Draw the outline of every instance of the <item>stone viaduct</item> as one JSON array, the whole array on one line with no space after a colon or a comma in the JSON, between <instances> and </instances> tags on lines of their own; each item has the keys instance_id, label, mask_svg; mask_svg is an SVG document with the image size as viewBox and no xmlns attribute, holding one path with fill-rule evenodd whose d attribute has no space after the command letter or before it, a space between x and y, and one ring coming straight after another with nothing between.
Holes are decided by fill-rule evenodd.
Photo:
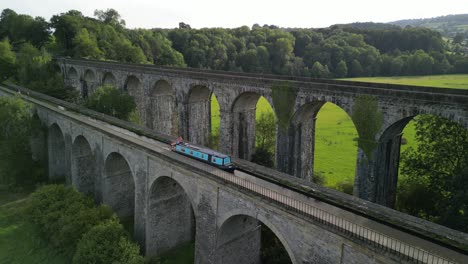
<instances>
[{"instance_id":1,"label":"stone viaduct","mask_svg":"<svg viewBox=\"0 0 468 264\"><path fill-rule=\"evenodd\" d=\"M228 173L170 151L167 144L172 138L148 129L91 111L87 109L16 86L1 86L0 94L4 96L19 96L34 106L31 114L43 124L45 133L38 133L31 141L35 158L48 160L48 170L50 179L66 176L66 182L73 185L80 191L94 195L97 201L110 205L121 218L134 219L134 235L147 255L155 255L191 241L195 241L195 263L205 264L210 263L260 263L260 225L266 226L277 236L294 264L333 263L468 263L468 235L419 219L400 213L389 208L325 188L295 177L240 160L251 168L249 172ZM254 171L263 171L262 175Z\"/></svg>"},{"instance_id":2,"label":"stone viaduct","mask_svg":"<svg viewBox=\"0 0 468 264\"><path fill-rule=\"evenodd\" d=\"M220 151L248 161L254 150L255 140L255 112L256 104L260 96L264 96L276 113L278 122L276 146L276 165L278 170L310 181L313 176L313 165L316 115L325 102L331 102L340 107L353 118L359 136L354 193L358 197L384 205L393 207L395 201L401 138L403 128L415 116L421 114L438 115L457 122L468 128L468 90L445 89L351 82L225 72L126 64L61 58L57 60L66 82L80 91L84 97L93 92L96 87L105 84L109 84L126 91L136 99L139 113L146 126L164 134L181 135L189 141L203 145L208 143L210 132L210 96L215 93L220 105ZM370 101L378 102L376 108L362 111L358 114L356 109L362 106L371 105ZM368 135L369 126L376 123L381 124L372 135ZM378 120L367 120L375 112Z\"/></svg>"}]
</instances>

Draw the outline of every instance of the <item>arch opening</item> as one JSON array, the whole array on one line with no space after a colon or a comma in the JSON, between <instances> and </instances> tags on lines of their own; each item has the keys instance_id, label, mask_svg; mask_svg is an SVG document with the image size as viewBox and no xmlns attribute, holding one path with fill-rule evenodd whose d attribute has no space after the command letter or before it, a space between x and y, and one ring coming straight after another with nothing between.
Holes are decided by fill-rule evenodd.
<instances>
[{"instance_id":1,"label":"arch opening","mask_svg":"<svg viewBox=\"0 0 468 264\"><path fill-rule=\"evenodd\" d=\"M67 81L66 79L67 85L68 85L75 88L75 89L79 89L79 85L78 87L79 82L79 78L77 70L73 67L71 67L68 69L67 76Z\"/></svg>"},{"instance_id":2,"label":"arch opening","mask_svg":"<svg viewBox=\"0 0 468 264\"><path fill-rule=\"evenodd\" d=\"M49 160L48 164L49 170L49 179L52 181L61 181L65 182L68 176L69 177L67 168L65 140L62 131L58 125L54 123L48 130L48 154Z\"/></svg>"},{"instance_id":3,"label":"arch opening","mask_svg":"<svg viewBox=\"0 0 468 264\"><path fill-rule=\"evenodd\" d=\"M276 155L277 124L276 116L272 107L265 97L261 96L256 103L255 118L255 148L251 158L251 161L264 166L272 168L275 167Z\"/></svg>"},{"instance_id":4,"label":"arch opening","mask_svg":"<svg viewBox=\"0 0 468 264\"><path fill-rule=\"evenodd\" d=\"M133 221L134 217L135 203L135 185L133 175L128 163L124 157L118 153L114 152L109 154L105 162L103 182L103 203L109 205L123 221Z\"/></svg>"},{"instance_id":5,"label":"arch opening","mask_svg":"<svg viewBox=\"0 0 468 264\"><path fill-rule=\"evenodd\" d=\"M352 195L354 187L355 175L358 150L356 140L358 136L357 130L350 116L339 106L331 102L327 102L321 106L316 116L315 131L315 153L313 159L314 179L323 185Z\"/></svg>"},{"instance_id":6,"label":"arch opening","mask_svg":"<svg viewBox=\"0 0 468 264\"><path fill-rule=\"evenodd\" d=\"M88 194L95 195L95 184L97 175L96 172L96 164L95 157L92 150L90 145L86 138L82 136L78 136L73 144L72 149L72 177L74 186L76 187L78 191Z\"/></svg>"},{"instance_id":7,"label":"arch opening","mask_svg":"<svg viewBox=\"0 0 468 264\"><path fill-rule=\"evenodd\" d=\"M148 202L148 212L146 234L146 254L150 256L156 256L173 249L192 243L195 239L196 226L193 208L188 196L180 184L170 177L162 176L157 179L151 187ZM193 246L190 250L194 251Z\"/></svg>"},{"instance_id":8,"label":"arch opening","mask_svg":"<svg viewBox=\"0 0 468 264\"><path fill-rule=\"evenodd\" d=\"M456 186L463 186L468 170L468 155L466 151L468 144L468 130L459 124L439 115L427 114L419 114L402 118L388 127L380 137L376 156L375 169L376 174L375 185L375 202L407 213L443 224L446 217L441 217L447 209L456 203L446 201L453 198L453 194L458 192ZM452 219L457 219L456 215L452 215ZM461 211L451 208L453 212ZM456 224L450 227L457 228Z\"/></svg>"},{"instance_id":9,"label":"arch opening","mask_svg":"<svg viewBox=\"0 0 468 264\"><path fill-rule=\"evenodd\" d=\"M210 138L209 147L216 150L221 150L219 149L220 141L220 106L217 99L216 95L213 93L211 93L210 101L211 113L211 131Z\"/></svg>"},{"instance_id":10,"label":"arch opening","mask_svg":"<svg viewBox=\"0 0 468 264\"><path fill-rule=\"evenodd\" d=\"M111 72L106 72L104 75L102 82L103 85L106 86L114 86L112 87L117 88L116 85L116 80L114 76Z\"/></svg>"},{"instance_id":11,"label":"arch opening","mask_svg":"<svg viewBox=\"0 0 468 264\"><path fill-rule=\"evenodd\" d=\"M290 255L284 244L284 240L279 238L267 225L256 219L250 216L244 215L236 215L227 219L221 226L218 232L218 238L216 248L215 263L235 264L240 263L282 263L286 264L292 262Z\"/></svg>"},{"instance_id":12,"label":"arch opening","mask_svg":"<svg viewBox=\"0 0 468 264\"><path fill-rule=\"evenodd\" d=\"M94 72L88 69L87 71L86 69L84 76L82 86L81 94L83 98L87 98L89 94L93 92L95 80L95 76Z\"/></svg>"},{"instance_id":13,"label":"arch opening","mask_svg":"<svg viewBox=\"0 0 468 264\"><path fill-rule=\"evenodd\" d=\"M144 111L143 96L143 89L141 81L136 77L132 75L126 79L124 86L124 91L128 92L129 95L133 97L137 106L137 108L138 114L141 119L141 120L145 120L145 117L146 111Z\"/></svg>"},{"instance_id":14,"label":"arch opening","mask_svg":"<svg viewBox=\"0 0 468 264\"><path fill-rule=\"evenodd\" d=\"M147 112L147 126L150 128L162 133L170 135L177 136L178 128L178 118L176 108L176 104L175 95L173 90L168 82L164 80L158 80L154 85L150 91L150 95L148 99L149 100Z\"/></svg>"},{"instance_id":15,"label":"arch opening","mask_svg":"<svg viewBox=\"0 0 468 264\"><path fill-rule=\"evenodd\" d=\"M194 143L206 146L208 146L210 141L211 125L211 92L209 88L205 86L197 85L190 89L187 108L188 114L188 126L187 124L188 132L188 140Z\"/></svg>"},{"instance_id":16,"label":"arch opening","mask_svg":"<svg viewBox=\"0 0 468 264\"><path fill-rule=\"evenodd\" d=\"M235 101L232 108L233 118L233 155L243 159L251 160L254 153L257 139L261 135L256 132L256 126L261 117L262 114L266 114L273 112L271 106L266 99L261 96L260 94L252 92L245 92L238 96ZM262 107L259 111L257 108L257 104ZM262 144L262 140L258 140L260 146Z\"/></svg>"}]
</instances>

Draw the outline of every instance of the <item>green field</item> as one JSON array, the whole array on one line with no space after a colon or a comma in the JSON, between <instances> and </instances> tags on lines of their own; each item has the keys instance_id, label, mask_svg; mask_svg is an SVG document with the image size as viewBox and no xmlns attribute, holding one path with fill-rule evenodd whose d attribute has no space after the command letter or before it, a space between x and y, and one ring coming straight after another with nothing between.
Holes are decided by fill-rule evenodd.
<instances>
[{"instance_id":1,"label":"green field","mask_svg":"<svg viewBox=\"0 0 468 264\"><path fill-rule=\"evenodd\" d=\"M38 233L36 228L30 223L26 221L23 211L26 204L26 200L22 194L0 193L0 263L19 264L29 263L44 264L58 264L71 263L70 259L60 255L53 249L48 246L46 241L41 238Z\"/></svg>"},{"instance_id":2,"label":"green field","mask_svg":"<svg viewBox=\"0 0 468 264\"><path fill-rule=\"evenodd\" d=\"M338 182L349 182L353 184L356 164L357 146L355 140L357 133L351 118L339 107L331 103L326 103L321 109L318 114L316 124L315 163L314 171L325 177L325 185L329 187L335 187ZM383 77L365 78L343 79L356 81L386 83L403 84L447 88L468 89L468 74L459 74L455 75L412 76L398 77ZM415 135L414 122L410 121L403 131L403 137L407 143L401 146L401 151L405 150L410 146L415 146ZM212 132L219 131L219 105L215 98L212 102ZM261 97L257 104L257 118L263 112L273 111L267 100Z\"/></svg>"},{"instance_id":3,"label":"green field","mask_svg":"<svg viewBox=\"0 0 468 264\"><path fill-rule=\"evenodd\" d=\"M369 77L361 78L339 79L342 80L347 80L367 82L384 83L398 84L402 84L420 86L427 86L445 88L468 89L468 74L452 74L450 75L442 75L420 76L412 76L390 77Z\"/></svg>"}]
</instances>

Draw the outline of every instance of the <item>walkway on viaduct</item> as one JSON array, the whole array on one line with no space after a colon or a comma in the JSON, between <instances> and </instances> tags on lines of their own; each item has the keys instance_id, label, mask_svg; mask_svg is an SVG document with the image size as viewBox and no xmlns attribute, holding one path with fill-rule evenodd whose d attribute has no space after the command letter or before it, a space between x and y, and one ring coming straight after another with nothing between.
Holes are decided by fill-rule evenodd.
<instances>
[{"instance_id":1,"label":"walkway on viaduct","mask_svg":"<svg viewBox=\"0 0 468 264\"><path fill-rule=\"evenodd\" d=\"M47 149L44 153L49 165L48 171L51 178L70 175L65 181L83 192L94 194L98 202L110 205L120 217L134 219L134 235L147 255L156 255L190 241L195 241L195 263L260 263L260 225L265 225L278 237L293 263L468 263L468 235L419 219L400 213L386 207L315 185L306 181L248 163L253 170L231 174L170 151L167 143L171 138L136 125L106 116L72 104L18 87L0 87L0 95L12 96L16 94L34 105L33 116L43 123L46 131L31 140L36 150ZM267 177L257 174L254 170L262 170Z\"/></svg>"},{"instance_id":2,"label":"walkway on viaduct","mask_svg":"<svg viewBox=\"0 0 468 264\"><path fill-rule=\"evenodd\" d=\"M430 114L443 117L468 127L468 90L462 90L352 82L226 72L220 71L206 71L182 68L172 68L62 58L57 60L66 82L80 91L83 96L90 94L100 85L109 84L126 91L136 99L139 113L146 126L162 133L175 136L181 135L189 141L203 145L208 143L211 129L210 96L215 93L220 105L220 151L244 159L249 160L254 151L255 141L255 107L260 96L265 97L272 107L277 116L276 165L278 170L310 181L313 176L316 115L324 103L330 102L342 108L354 121L359 136L358 145L354 193L358 197L384 205L392 207L395 202L401 138L403 128L415 116L421 114ZM352 115L356 108L365 104L369 104L369 100L377 102L377 108L365 110L361 119ZM367 115L371 115L375 110L381 118L366 123ZM371 135L367 133L371 124L381 124Z\"/></svg>"}]
</instances>

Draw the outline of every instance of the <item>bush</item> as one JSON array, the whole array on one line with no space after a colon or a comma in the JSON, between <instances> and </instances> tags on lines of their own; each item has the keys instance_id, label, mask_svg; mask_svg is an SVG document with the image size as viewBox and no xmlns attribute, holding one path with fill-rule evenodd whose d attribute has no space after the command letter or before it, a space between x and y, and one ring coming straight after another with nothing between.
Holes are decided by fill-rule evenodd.
<instances>
[{"instance_id":1,"label":"bush","mask_svg":"<svg viewBox=\"0 0 468 264\"><path fill-rule=\"evenodd\" d=\"M139 246L129 240L128 235L116 217L113 218L91 228L80 240L77 246L76 252L73 258L73 263L88 263L103 264L112 263L116 264L120 263L125 264L132 264L143 263L143 259L139 254Z\"/></svg>"},{"instance_id":2,"label":"bush","mask_svg":"<svg viewBox=\"0 0 468 264\"><path fill-rule=\"evenodd\" d=\"M136 110L136 104L133 97L111 86L105 86L97 88L96 90L87 100L84 105L89 108L105 114L113 116L117 118L125 120L130 121L130 118L135 119L135 113L131 114ZM134 119L132 122L136 122Z\"/></svg>"},{"instance_id":3,"label":"bush","mask_svg":"<svg viewBox=\"0 0 468 264\"><path fill-rule=\"evenodd\" d=\"M32 222L37 223L42 234L55 246L60 248L64 251L68 251L73 252L78 241L83 235L95 225L110 218L113 214L109 207L103 206L95 207L92 198L80 193L71 187L66 187L62 185L47 185L32 194L28 210Z\"/></svg>"},{"instance_id":4,"label":"bush","mask_svg":"<svg viewBox=\"0 0 468 264\"><path fill-rule=\"evenodd\" d=\"M353 183L349 181L341 181L343 182L339 182L336 187L337 190L350 195L353 195L353 191L354 187Z\"/></svg>"}]
</instances>

